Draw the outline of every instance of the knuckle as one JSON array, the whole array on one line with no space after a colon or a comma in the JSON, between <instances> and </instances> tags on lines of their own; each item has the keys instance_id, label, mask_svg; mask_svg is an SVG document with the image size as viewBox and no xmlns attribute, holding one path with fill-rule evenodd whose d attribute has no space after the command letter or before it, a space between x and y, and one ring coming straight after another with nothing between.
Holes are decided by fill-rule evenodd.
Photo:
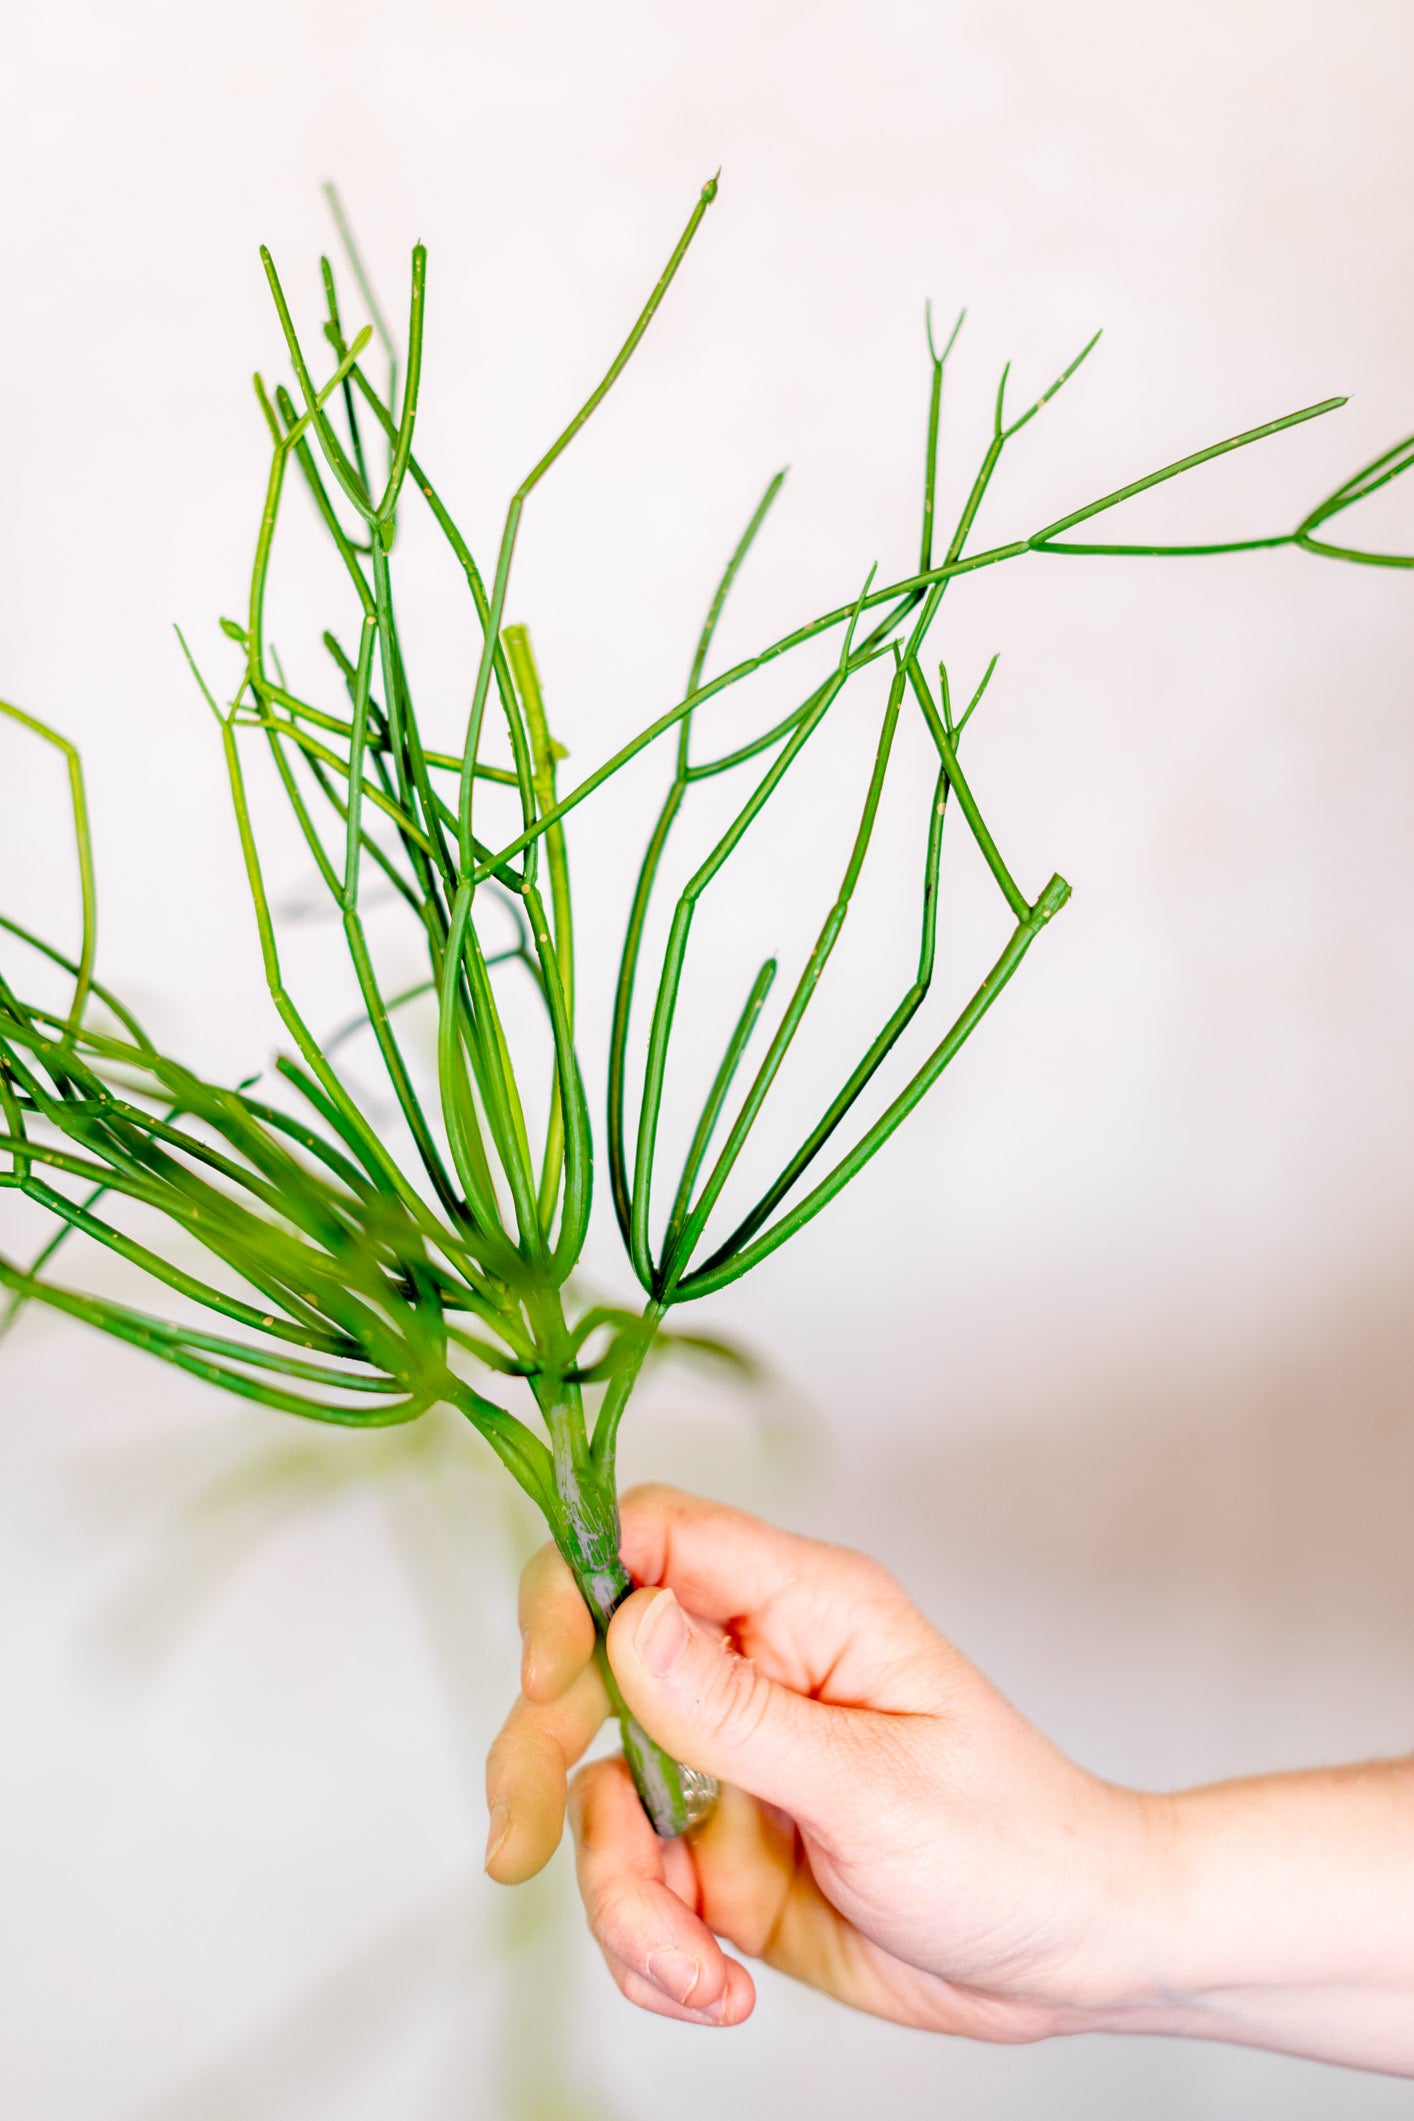
<instances>
[{"instance_id":1,"label":"knuckle","mask_svg":"<svg viewBox=\"0 0 1414 2121\"><path fill-rule=\"evenodd\" d=\"M552 1542L545 1542L531 1556L522 1569L519 1584L519 1615L522 1628L527 1624L549 1583L553 1581L556 1569L564 1569L565 1565Z\"/></svg>"},{"instance_id":2,"label":"knuckle","mask_svg":"<svg viewBox=\"0 0 1414 2121\"><path fill-rule=\"evenodd\" d=\"M488 1785L493 1778L502 1783L522 1779L527 1771L543 1779L547 1770L552 1780L561 1780L565 1772L564 1752L557 1733L521 1698L488 1751L487 1770Z\"/></svg>"},{"instance_id":3,"label":"knuckle","mask_svg":"<svg viewBox=\"0 0 1414 2121\"><path fill-rule=\"evenodd\" d=\"M734 1746L748 1747L761 1730L771 1711L773 1690L771 1683L749 1660L725 1647L719 1658L717 1680L707 1707L722 1736Z\"/></svg>"},{"instance_id":4,"label":"knuckle","mask_svg":"<svg viewBox=\"0 0 1414 2121\"><path fill-rule=\"evenodd\" d=\"M847 1577L853 1589L876 1596L895 1596L899 1593L896 1580L889 1569L870 1554L846 1545L840 1545L830 1549L834 1565L842 1575Z\"/></svg>"},{"instance_id":5,"label":"knuckle","mask_svg":"<svg viewBox=\"0 0 1414 2121\"><path fill-rule=\"evenodd\" d=\"M539 1767L546 1769L557 1779L563 1779L565 1772L564 1749L558 1733L533 1716L527 1716L521 1736L525 1751L534 1759Z\"/></svg>"},{"instance_id":6,"label":"knuckle","mask_svg":"<svg viewBox=\"0 0 1414 2121\"><path fill-rule=\"evenodd\" d=\"M571 1827L578 1845L584 1850L596 1846L596 1828L601 1824L609 1782L615 1776L618 1764L609 1758L589 1763L575 1772L568 1783L568 1809Z\"/></svg>"},{"instance_id":7,"label":"knuckle","mask_svg":"<svg viewBox=\"0 0 1414 2121\"><path fill-rule=\"evenodd\" d=\"M632 1908L635 1896L621 1877L614 1875L592 1884L585 1896L585 1911L596 1938L618 1951L626 1941L631 1928Z\"/></svg>"},{"instance_id":8,"label":"knuckle","mask_svg":"<svg viewBox=\"0 0 1414 2121\"><path fill-rule=\"evenodd\" d=\"M684 1491L669 1483L658 1481L646 1481L633 1484L621 1496L621 1505L624 1509L642 1513L666 1513L678 1510L689 1500Z\"/></svg>"},{"instance_id":9,"label":"knuckle","mask_svg":"<svg viewBox=\"0 0 1414 2121\"><path fill-rule=\"evenodd\" d=\"M488 1752L488 1761L502 1761L515 1750L525 1720L526 1706L524 1696L518 1696L505 1720L493 1740Z\"/></svg>"}]
</instances>

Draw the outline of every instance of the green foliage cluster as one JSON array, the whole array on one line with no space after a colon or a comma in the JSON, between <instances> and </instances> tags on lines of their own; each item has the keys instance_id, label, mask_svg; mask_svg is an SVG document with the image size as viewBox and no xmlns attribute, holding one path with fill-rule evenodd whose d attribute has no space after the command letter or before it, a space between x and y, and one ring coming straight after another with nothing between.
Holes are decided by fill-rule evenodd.
<instances>
[{"instance_id":1,"label":"green foliage cluster","mask_svg":"<svg viewBox=\"0 0 1414 2121\"><path fill-rule=\"evenodd\" d=\"M221 622L244 660L226 705L199 679L219 731L269 988L289 1039L278 1098L206 1080L157 1047L130 1009L95 977L96 904L81 769L72 746L16 707L0 710L66 756L82 885L83 940L76 958L7 917L6 932L72 976L71 1004L58 1015L0 976L0 1179L53 1220L47 1244L27 1265L0 1255L12 1309L33 1298L260 1405L357 1428L404 1423L445 1402L476 1427L542 1511L602 1627L629 1586L618 1553L615 1453L625 1403L668 1314L752 1269L832 1201L916 1107L984 1017L1070 892L1058 875L1030 899L1001 856L959 754L996 662L956 713L946 666L924 658L947 589L962 576L1029 555L1215 553L1288 545L1347 560L1407 567L1409 559L1329 544L1323 526L1414 463L1414 437L1364 467L1287 534L1174 548L1077 542L1074 531L1168 479L1334 409L1333 398L1204 448L999 547L969 550L977 514L1004 453L1090 355L1094 339L1035 401L1009 417L1005 371L978 469L941 557L935 551L936 474L944 370L957 333L939 350L932 339L918 567L881 588L871 572L857 595L709 679L707 661L726 597L783 483L771 480L713 595L683 697L565 793L528 630L504 621L519 526L528 499L612 387L651 323L717 190L706 185L656 287L601 381L512 495L490 584L415 452L427 259L415 249L403 372L346 228L347 257L374 322L347 338L332 265L321 261L332 370L317 383L268 252L263 260L292 367L292 387L255 384L272 451L244 618ZM876 749L839 888L744 1089L737 1085L778 971L764 962L729 1034L664 1216L659 1147L670 1048L696 909L826 719L878 663L884 678ZM709 1227L825 973L867 858L902 717L917 716L934 760L915 977L798 1145L728 1232ZM642 1306L580 1305L572 1282L590 1223L593 1158L590 1108L576 1042L576 967L566 819L659 738L674 758L629 909L612 1012L606 1141L610 1196ZM264 742L334 913L413 1155L397 1156L288 989L247 791L242 746ZM958 809L1014 922L1001 955L904 1085L831 1162L824 1156L927 998L933 976L944 824ZM395 529L408 503L426 508L460 572L481 640L463 746L447 754L426 744L408 677L394 591ZM323 705L292 690L266 637L267 587L288 483L304 488L342 569L350 617L322 635L337 699ZM730 774L746 784L740 805L676 898L637 1046L634 1003L668 838L698 785ZM713 698L809 643L838 647L789 712L736 749L705 757L695 747L701 711ZM45 1270L68 1234L80 1233L186 1303L179 1322L53 1280ZM364 923L369 878L398 901L426 953L426 979L388 995ZM665 1833L689 1823L705 1792L625 1718L625 1744L652 1817ZM396 1019L412 996L431 993L437 1009L436 1085L422 1086ZM514 1052L503 1007L506 979L528 980L539 1000L539 1051ZM514 790L521 828L497 847L478 831L484 789ZM492 703L509 739L509 766L484 757ZM389 384L379 389L364 359L376 329L389 355ZM544 1124L531 1128L527 1084L549 1080ZM493 947L490 907L516 938Z\"/></svg>"}]
</instances>

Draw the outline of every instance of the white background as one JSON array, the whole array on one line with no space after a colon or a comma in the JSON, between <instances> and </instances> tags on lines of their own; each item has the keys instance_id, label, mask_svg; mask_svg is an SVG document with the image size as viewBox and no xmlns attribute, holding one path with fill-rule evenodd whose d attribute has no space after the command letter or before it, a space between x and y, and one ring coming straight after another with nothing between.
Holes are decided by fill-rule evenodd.
<instances>
[{"instance_id":1,"label":"white background","mask_svg":"<svg viewBox=\"0 0 1414 2121\"><path fill-rule=\"evenodd\" d=\"M926 385L920 308L971 312L950 374L944 488L960 498L1007 357L1021 403L1102 323L1102 348L1006 463L981 535L1009 538L1202 443L1335 392L1350 406L1109 519L1118 538L1275 532L1411 424L1409 13L1399 4L1072 4L476 5L14 6L3 36L3 693L83 744L103 891L102 970L174 1048L231 1077L261 1064L274 1041L212 727L174 648L174 617L219 673L218 612L240 610L266 460L248 374L280 360L256 246L269 242L312 334L326 177L337 177L394 315L414 239L430 246L429 347L418 448L485 556L508 494L618 344L706 176L722 165L722 194L635 368L531 505L510 616L529 618L574 771L675 698L712 579L770 472L792 475L722 639L740 653L913 559ZM1036 1720L1099 1772L1158 1785L1410 1746L1414 1337L1406 1288L1414 1192L1409 577L1282 552L1200 562L1029 560L957 591L944 642L962 684L1005 651L971 754L993 825L1028 890L1060 867L1077 895L943 1088L837 1211L711 1311L771 1356L776 1384L746 1399L665 1375L637 1412L628 1458L879 1551ZM46 2121L765 2113L1232 2116L1394 2115L1408 2090L1287 2061L1168 2043L1086 2041L1018 2053L953 2047L851 2018L766 1976L752 2024L715 2040L634 2016L610 1988L553 1880L547 1898L509 1902L479 1882L479 1755L513 1684L512 1555L528 1537L464 1439L307 1439L34 1313L0 1356L4 1764L3 2060L6 2111ZM759 849L705 930L692 1022L718 1027L762 954L797 948L838 868L858 785L846 730L786 836ZM905 803L795 1095L808 1108L907 977L916 868ZM73 933L58 772L7 736L0 754L3 901ZM577 839L590 981L607 976L653 763ZM998 931L962 863L947 976L964 993ZM456 632L408 594L426 627L427 689L451 729L468 680ZM1400 489L1346 521L1355 537L1414 547ZM593 1267L626 1286L602 1226Z\"/></svg>"}]
</instances>

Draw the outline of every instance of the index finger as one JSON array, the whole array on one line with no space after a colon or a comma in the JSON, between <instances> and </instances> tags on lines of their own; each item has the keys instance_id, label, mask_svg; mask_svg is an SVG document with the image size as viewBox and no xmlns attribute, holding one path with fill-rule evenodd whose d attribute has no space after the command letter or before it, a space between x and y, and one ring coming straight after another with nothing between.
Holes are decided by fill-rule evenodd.
<instances>
[{"instance_id":1,"label":"index finger","mask_svg":"<svg viewBox=\"0 0 1414 2121\"><path fill-rule=\"evenodd\" d=\"M669 1585L688 1611L727 1630L739 1647L769 1678L835 1703L880 1702L880 1662L898 1677L899 1707L914 1707L919 1673L933 1680L943 1641L891 1575L869 1556L780 1529L741 1510L654 1483L628 1491L621 1504L623 1559L638 1584Z\"/></svg>"}]
</instances>

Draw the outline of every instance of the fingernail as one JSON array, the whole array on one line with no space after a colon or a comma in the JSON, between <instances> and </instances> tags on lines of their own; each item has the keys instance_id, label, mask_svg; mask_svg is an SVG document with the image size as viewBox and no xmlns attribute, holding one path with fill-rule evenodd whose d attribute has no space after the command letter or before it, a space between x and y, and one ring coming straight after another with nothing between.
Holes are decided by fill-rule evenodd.
<instances>
[{"instance_id":1,"label":"fingernail","mask_svg":"<svg viewBox=\"0 0 1414 2121\"><path fill-rule=\"evenodd\" d=\"M664 1589L650 1602L637 1627L635 1641L642 1660L649 1670L660 1677L668 1673L687 1647L691 1632L686 1617L671 1589Z\"/></svg>"},{"instance_id":2,"label":"fingernail","mask_svg":"<svg viewBox=\"0 0 1414 2121\"><path fill-rule=\"evenodd\" d=\"M687 2005L701 1978L701 1968L690 1955L678 1950L669 1950L650 1955L646 1963L646 1971L651 1981L676 2002Z\"/></svg>"},{"instance_id":3,"label":"fingernail","mask_svg":"<svg viewBox=\"0 0 1414 2121\"><path fill-rule=\"evenodd\" d=\"M489 1815L488 1830L484 1862L487 1871L510 1833L511 1819L509 1808L504 1801L498 1800L492 1807Z\"/></svg>"}]
</instances>

